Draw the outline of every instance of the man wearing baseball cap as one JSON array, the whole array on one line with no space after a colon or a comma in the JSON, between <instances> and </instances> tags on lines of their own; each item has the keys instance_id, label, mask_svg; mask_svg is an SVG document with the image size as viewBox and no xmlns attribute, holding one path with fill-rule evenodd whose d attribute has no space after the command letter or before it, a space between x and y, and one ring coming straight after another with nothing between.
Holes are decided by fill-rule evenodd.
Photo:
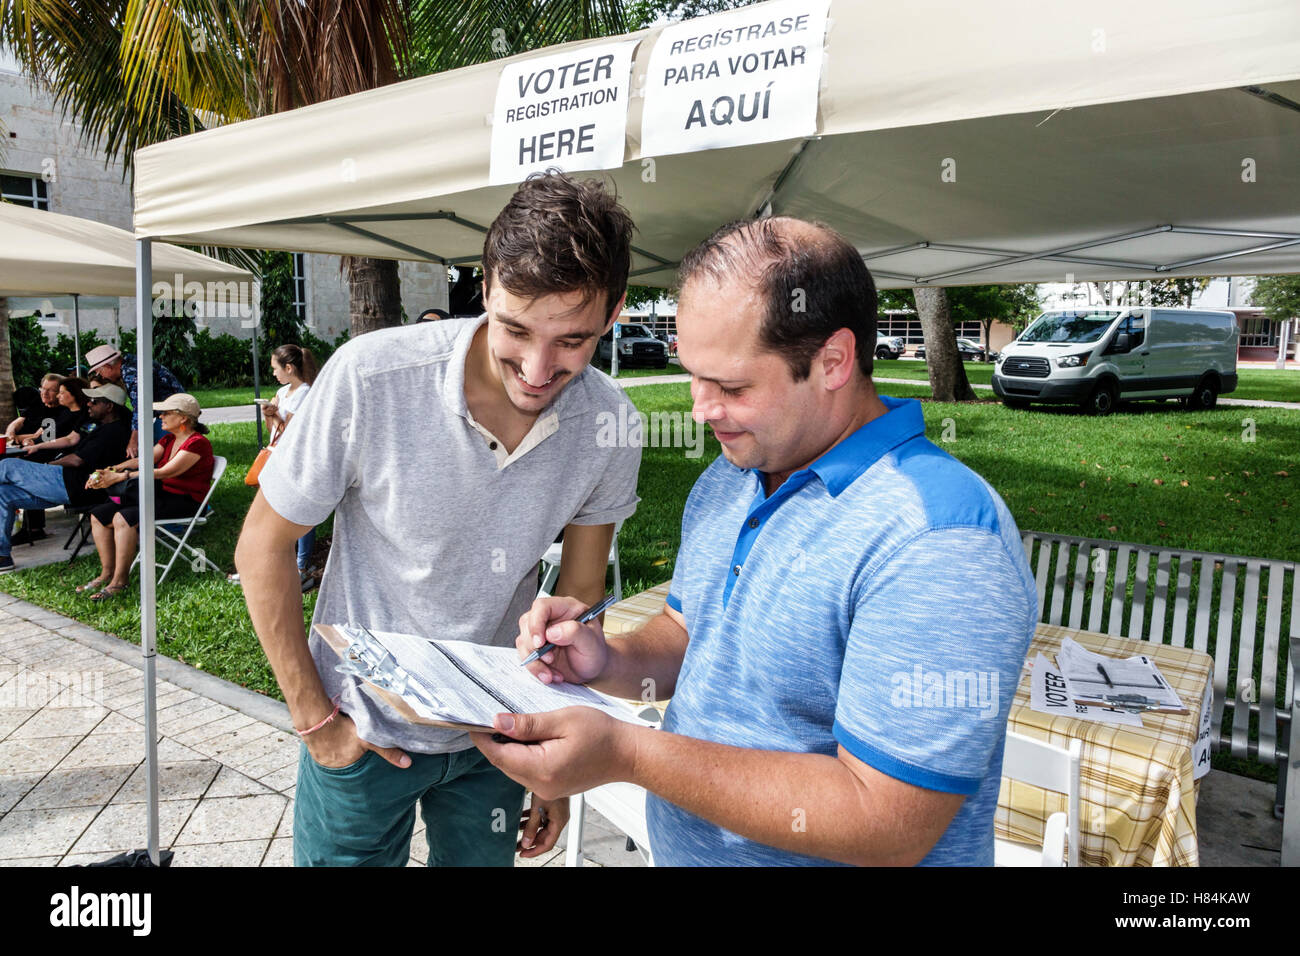
<instances>
[{"instance_id":1,"label":"man wearing baseball cap","mask_svg":"<svg viewBox=\"0 0 1300 956\"><path fill-rule=\"evenodd\" d=\"M92 471L123 459L130 431L126 411L127 394L119 385L107 384L86 390L90 419L78 428L79 439L74 451L48 464L22 460L0 461L0 572L13 570L15 566L11 554L11 536L16 512L21 509L42 509L71 504L82 506L105 501L105 492L85 488Z\"/></svg>"},{"instance_id":2,"label":"man wearing baseball cap","mask_svg":"<svg viewBox=\"0 0 1300 956\"><path fill-rule=\"evenodd\" d=\"M85 357L89 373L95 373L122 387L129 396L132 409L130 424L130 435L126 451L126 458L136 457L138 449L138 394L137 390L138 374L137 359L134 354L125 355L110 345L102 345L91 350ZM174 394L184 392L185 388L171 371L157 361L153 361L154 389L153 393L155 401L160 401ZM155 424L153 439L156 443L161 437L161 428Z\"/></svg>"}]
</instances>

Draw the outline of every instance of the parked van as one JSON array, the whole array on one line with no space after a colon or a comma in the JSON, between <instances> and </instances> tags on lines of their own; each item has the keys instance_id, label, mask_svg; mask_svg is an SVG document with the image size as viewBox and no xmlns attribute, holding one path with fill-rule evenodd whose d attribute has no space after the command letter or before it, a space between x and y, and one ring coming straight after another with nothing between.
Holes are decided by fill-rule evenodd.
<instances>
[{"instance_id":1,"label":"parked van","mask_svg":"<svg viewBox=\"0 0 1300 956\"><path fill-rule=\"evenodd\" d=\"M1033 402L1078 404L1097 416L1111 413L1119 401L1178 398L1191 409L1207 409L1215 406L1218 395L1236 390L1238 325L1232 312L1149 307L1133 308L1119 307L1045 312L1000 353L992 380L994 392L1009 407L1026 407Z\"/></svg>"}]
</instances>

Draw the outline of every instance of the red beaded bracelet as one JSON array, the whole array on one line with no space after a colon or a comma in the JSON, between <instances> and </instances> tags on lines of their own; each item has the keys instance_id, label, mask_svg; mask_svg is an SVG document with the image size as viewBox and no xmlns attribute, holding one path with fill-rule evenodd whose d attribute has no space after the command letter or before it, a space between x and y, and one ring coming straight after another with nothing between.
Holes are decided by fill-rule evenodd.
<instances>
[{"instance_id":1,"label":"red beaded bracelet","mask_svg":"<svg viewBox=\"0 0 1300 956\"><path fill-rule=\"evenodd\" d=\"M340 712L340 699L337 697L333 699L334 706L332 712L318 723L312 727L305 730L299 730L295 727L295 731L300 737L304 737L321 729L334 720Z\"/></svg>"}]
</instances>

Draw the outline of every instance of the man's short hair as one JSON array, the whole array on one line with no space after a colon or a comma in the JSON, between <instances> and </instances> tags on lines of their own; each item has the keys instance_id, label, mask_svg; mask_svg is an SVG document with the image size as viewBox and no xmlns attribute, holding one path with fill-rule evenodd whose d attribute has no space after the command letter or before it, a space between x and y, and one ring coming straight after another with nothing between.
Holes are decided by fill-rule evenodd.
<instances>
[{"instance_id":1,"label":"man's short hair","mask_svg":"<svg viewBox=\"0 0 1300 956\"><path fill-rule=\"evenodd\" d=\"M859 253L846 239L826 225L784 218L768 218L736 221L723 226L684 257L679 268L679 289L706 274L721 284L739 276L752 277L766 306L760 318L759 340L765 347L782 355L795 381L804 381L810 374L812 359L830 336L843 327L851 330L855 340L858 366L867 377L871 377L876 339L878 297L873 280Z\"/></svg>"},{"instance_id":2,"label":"man's short hair","mask_svg":"<svg viewBox=\"0 0 1300 956\"><path fill-rule=\"evenodd\" d=\"M513 294L530 298L557 293L584 291L584 303L599 295L604 295L604 314L607 319L627 287L633 226L631 218L612 193L596 180L577 181L555 170L529 175L488 229L482 257L485 297L490 283L494 281Z\"/></svg>"}]
</instances>

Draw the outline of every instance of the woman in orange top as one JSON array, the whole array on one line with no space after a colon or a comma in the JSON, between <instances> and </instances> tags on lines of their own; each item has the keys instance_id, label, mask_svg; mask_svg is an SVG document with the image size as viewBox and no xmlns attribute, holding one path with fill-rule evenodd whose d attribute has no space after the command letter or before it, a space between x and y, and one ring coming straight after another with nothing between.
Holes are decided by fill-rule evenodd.
<instances>
[{"instance_id":1,"label":"woman in orange top","mask_svg":"<svg viewBox=\"0 0 1300 956\"><path fill-rule=\"evenodd\" d=\"M198 421L201 411L197 400L188 394L178 393L152 407L160 413L164 434L153 450L155 489L155 517L160 518L190 517L196 513L209 489L214 467L213 448L206 437L207 427ZM86 487L108 490L120 498L120 503L109 502L91 510L91 528L101 563L101 573L96 579L78 588L78 593L91 592L91 600L101 601L125 590L138 544L139 507L138 492L139 459L132 459L93 474Z\"/></svg>"}]
</instances>

